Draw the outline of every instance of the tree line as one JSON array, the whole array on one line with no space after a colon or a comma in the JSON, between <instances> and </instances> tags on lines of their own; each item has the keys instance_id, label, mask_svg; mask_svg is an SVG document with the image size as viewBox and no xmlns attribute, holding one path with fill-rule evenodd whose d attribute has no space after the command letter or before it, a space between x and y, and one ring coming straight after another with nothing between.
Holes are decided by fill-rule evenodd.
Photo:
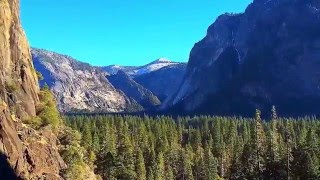
<instances>
[{"instance_id":1,"label":"tree line","mask_svg":"<svg viewBox=\"0 0 320 180\"><path fill-rule=\"evenodd\" d=\"M316 117L292 118L279 118L273 106L270 118L265 120L261 119L261 112L257 110L254 118L204 116L172 118L167 116L152 117L146 116L97 115L88 116L82 115L65 117L65 123L74 130L79 131L81 135L80 141L87 158L86 162L92 166L97 174L103 179L113 180L117 179L158 180L190 180L195 179L203 180L230 179L320 179L320 122Z\"/></svg>"}]
</instances>

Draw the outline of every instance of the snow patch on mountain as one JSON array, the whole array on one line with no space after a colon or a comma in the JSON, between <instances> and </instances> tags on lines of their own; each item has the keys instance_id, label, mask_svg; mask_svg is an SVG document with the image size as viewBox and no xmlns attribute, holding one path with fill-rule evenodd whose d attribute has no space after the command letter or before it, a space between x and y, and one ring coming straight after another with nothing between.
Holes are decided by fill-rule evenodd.
<instances>
[{"instance_id":1,"label":"snow patch on mountain","mask_svg":"<svg viewBox=\"0 0 320 180\"><path fill-rule=\"evenodd\" d=\"M119 70L123 71L130 76L137 76L149 73L160 69L166 67L179 64L178 62L173 62L170 60L166 58L160 58L146 65L142 66L125 66L113 65L105 67L102 68L108 73L111 74L116 74Z\"/></svg>"},{"instance_id":2,"label":"snow patch on mountain","mask_svg":"<svg viewBox=\"0 0 320 180\"><path fill-rule=\"evenodd\" d=\"M140 75L152 72L168 66L179 64L174 62L173 62L165 58L161 58L157 60L152 62L152 63L146 65L138 68L133 71L135 73L132 75Z\"/></svg>"}]
</instances>

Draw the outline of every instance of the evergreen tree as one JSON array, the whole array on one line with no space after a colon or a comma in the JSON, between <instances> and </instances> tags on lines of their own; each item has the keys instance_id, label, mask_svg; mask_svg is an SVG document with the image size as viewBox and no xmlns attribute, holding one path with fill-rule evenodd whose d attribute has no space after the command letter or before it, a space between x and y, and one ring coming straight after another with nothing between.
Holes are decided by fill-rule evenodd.
<instances>
[{"instance_id":1,"label":"evergreen tree","mask_svg":"<svg viewBox=\"0 0 320 180\"><path fill-rule=\"evenodd\" d=\"M92 146L93 152L97 153L98 152L100 151L100 141L99 136L97 132L98 131L94 131L93 135Z\"/></svg>"},{"instance_id":2,"label":"evergreen tree","mask_svg":"<svg viewBox=\"0 0 320 180\"><path fill-rule=\"evenodd\" d=\"M283 174L279 169L282 169L280 159L280 151L279 153L280 143L279 145L280 137L278 132L277 123L277 115L276 111L275 106L273 106L271 112L271 117L270 128L268 129L267 138L268 149L267 153L266 172L266 176L272 179L284 179Z\"/></svg>"},{"instance_id":3,"label":"evergreen tree","mask_svg":"<svg viewBox=\"0 0 320 180\"><path fill-rule=\"evenodd\" d=\"M206 145L204 157L205 165L205 179L212 180L214 180L219 179L217 165L218 167L218 162L216 158L215 158L211 152L211 151L208 145Z\"/></svg>"},{"instance_id":4,"label":"evergreen tree","mask_svg":"<svg viewBox=\"0 0 320 180\"><path fill-rule=\"evenodd\" d=\"M286 128L285 133L284 137L285 136L286 151L286 155L285 159L286 161L285 165L286 163L286 168L287 178L288 180L291 179L291 163L293 158L292 153L292 137L293 135L290 130L291 124L290 126L290 121L286 121Z\"/></svg>"},{"instance_id":5,"label":"evergreen tree","mask_svg":"<svg viewBox=\"0 0 320 180\"><path fill-rule=\"evenodd\" d=\"M193 180L194 178L193 179L192 165L193 165L191 157L191 153L192 153L190 149L192 147L190 147L185 150L181 150L181 155L182 167L181 171L180 176L182 180Z\"/></svg>"},{"instance_id":6,"label":"evergreen tree","mask_svg":"<svg viewBox=\"0 0 320 180\"><path fill-rule=\"evenodd\" d=\"M176 179L173 173L172 168L170 165L171 164L168 164L165 171L166 177L165 175L165 180L175 180Z\"/></svg>"},{"instance_id":7,"label":"evergreen tree","mask_svg":"<svg viewBox=\"0 0 320 180\"><path fill-rule=\"evenodd\" d=\"M221 155L221 139L222 141L221 134L221 123L219 119L215 119L213 125L213 153L215 157L220 157Z\"/></svg>"},{"instance_id":8,"label":"evergreen tree","mask_svg":"<svg viewBox=\"0 0 320 180\"><path fill-rule=\"evenodd\" d=\"M196 179L203 180L224 178L225 179L319 179L320 139L320 121L315 117L307 117L295 119L278 117L274 106L271 112L271 122L262 121L258 110L254 119L230 117L197 116L193 117L181 117L176 120L170 117L161 116L157 117L119 116L121 115L67 116L65 124L79 130L83 138L75 133L59 138L62 145L62 152L64 160L71 165L63 174L63 178L76 179L85 177L84 166L88 165L95 168L95 172L100 175L102 179L163 179L167 180L184 179ZM80 142L85 148L80 147ZM76 176L74 172L80 173Z\"/></svg>"},{"instance_id":9,"label":"evergreen tree","mask_svg":"<svg viewBox=\"0 0 320 180\"><path fill-rule=\"evenodd\" d=\"M201 143L197 143L196 152L195 150L194 165L194 173L195 171L194 175L195 179L204 179L205 177L205 170L204 153L204 149L202 147Z\"/></svg>"},{"instance_id":10,"label":"evergreen tree","mask_svg":"<svg viewBox=\"0 0 320 180\"><path fill-rule=\"evenodd\" d=\"M135 170L133 152L134 152L132 144L130 140L128 125L127 123L120 120L122 122L119 122L118 139L116 163L116 167L117 171L116 177L119 179L135 179L136 175Z\"/></svg>"},{"instance_id":11,"label":"evergreen tree","mask_svg":"<svg viewBox=\"0 0 320 180\"><path fill-rule=\"evenodd\" d=\"M276 112L276 107L274 106L272 106L271 113L271 120L277 120L278 119L277 110Z\"/></svg>"},{"instance_id":12,"label":"evergreen tree","mask_svg":"<svg viewBox=\"0 0 320 180\"><path fill-rule=\"evenodd\" d=\"M240 168L240 170L238 169L233 173L235 173L242 178L239 179L257 179L258 175L256 163L256 155L253 147L251 143L246 143L244 146L242 154L240 160L241 164L242 165L236 168Z\"/></svg>"},{"instance_id":13,"label":"evergreen tree","mask_svg":"<svg viewBox=\"0 0 320 180\"><path fill-rule=\"evenodd\" d=\"M150 180L148 179L152 180L150 179L155 179L154 173L155 175L155 173L152 167L148 167L147 175L147 179Z\"/></svg>"},{"instance_id":14,"label":"evergreen tree","mask_svg":"<svg viewBox=\"0 0 320 180\"><path fill-rule=\"evenodd\" d=\"M82 134L83 138L82 136L82 141L81 145L87 150L91 150L92 144L92 136L90 127L89 122L85 122L83 127Z\"/></svg>"},{"instance_id":15,"label":"evergreen tree","mask_svg":"<svg viewBox=\"0 0 320 180\"><path fill-rule=\"evenodd\" d=\"M262 121L261 116L260 118L261 112L258 110L256 110L255 125L255 135L253 141L254 148L256 155L255 159L258 176L258 178L262 179L262 174L264 170L266 150L266 139Z\"/></svg>"},{"instance_id":16,"label":"evergreen tree","mask_svg":"<svg viewBox=\"0 0 320 180\"><path fill-rule=\"evenodd\" d=\"M163 154L160 152L158 155L157 159L157 163L155 171L155 180L161 180L165 179L165 166Z\"/></svg>"},{"instance_id":17,"label":"evergreen tree","mask_svg":"<svg viewBox=\"0 0 320 180\"><path fill-rule=\"evenodd\" d=\"M77 121L73 120L72 122L71 120L71 126L70 127L75 130L79 130L78 129Z\"/></svg>"},{"instance_id":18,"label":"evergreen tree","mask_svg":"<svg viewBox=\"0 0 320 180\"><path fill-rule=\"evenodd\" d=\"M135 163L135 171L137 175L137 180L146 180L146 169L144 160L143 153L139 147L136 147L135 153L136 158Z\"/></svg>"}]
</instances>

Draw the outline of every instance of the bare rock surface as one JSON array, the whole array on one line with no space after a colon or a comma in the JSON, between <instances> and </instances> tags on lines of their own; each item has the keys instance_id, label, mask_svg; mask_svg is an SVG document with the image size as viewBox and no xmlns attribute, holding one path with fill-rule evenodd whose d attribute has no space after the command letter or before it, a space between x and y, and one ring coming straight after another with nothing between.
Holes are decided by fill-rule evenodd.
<instances>
[{"instance_id":1,"label":"bare rock surface","mask_svg":"<svg viewBox=\"0 0 320 180\"><path fill-rule=\"evenodd\" d=\"M37 49L33 49L32 52L35 68L41 73L45 80L40 81L41 85L47 84L53 92L58 102L58 107L61 112L75 112L79 111L98 112L122 112L131 110L137 103L126 96L122 91L118 90L110 83L106 77L107 74L99 69L88 64L76 60L70 57L49 51Z\"/></svg>"},{"instance_id":2,"label":"bare rock surface","mask_svg":"<svg viewBox=\"0 0 320 180\"><path fill-rule=\"evenodd\" d=\"M0 158L0 171L1 179L60 179L59 172L65 165L60 156L56 145L57 143L55 135L49 129L37 131L23 124L22 120L29 119L36 115L36 107L39 102L39 96L38 98L39 88L36 72L33 68L31 55L28 43L20 23L19 0L1 0L0 3Z\"/></svg>"},{"instance_id":3,"label":"bare rock surface","mask_svg":"<svg viewBox=\"0 0 320 180\"><path fill-rule=\"evenodd\" d=\"M319 62L320 56L319 46L320 38L319 34L320 26L320 6L319 1L311 0L254 0L242 14L226 14L219 16L215 22L208 28L207 34L200 42L196 43L191 51L187 69L181 85L178 91L171 99L172 112L199 113L204 113L226 115L252 115L257 108L269 112L273 104L281 114L300 116L320 113L318 108L320 104Z\"/></svg>"}]
</instances>

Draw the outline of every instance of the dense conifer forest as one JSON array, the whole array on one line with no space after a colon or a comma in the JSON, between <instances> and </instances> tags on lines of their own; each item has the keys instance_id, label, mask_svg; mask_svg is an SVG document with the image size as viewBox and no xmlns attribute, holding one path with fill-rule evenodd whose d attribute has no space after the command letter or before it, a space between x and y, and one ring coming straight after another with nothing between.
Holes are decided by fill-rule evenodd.
<instances>
[{"instance_id":1,"label":"dense conifer forest","mask_svg":"<svg viewBox=\"0 0 320 180\"><path fill-rule=\"evenodd\" d=\"M208 180L215 179L320 179L320 121L315 117L307 117L295 119L277 117L275 108L273 108L269 119L261 120L261 112L257 110L254 118L250 119L237 117L223 117L205 116L172 118L165 116L156 117L142 116L99 115L93 116L65 116L65 123L81 134L81 144L84 151L76 151L70 156L70 161L75 157L83 156L86 163L95 169L102 179L135 179L144 180L148 179L165 180L179 179L183 180L198 179Z\"/></svg>"}]
</instances>

